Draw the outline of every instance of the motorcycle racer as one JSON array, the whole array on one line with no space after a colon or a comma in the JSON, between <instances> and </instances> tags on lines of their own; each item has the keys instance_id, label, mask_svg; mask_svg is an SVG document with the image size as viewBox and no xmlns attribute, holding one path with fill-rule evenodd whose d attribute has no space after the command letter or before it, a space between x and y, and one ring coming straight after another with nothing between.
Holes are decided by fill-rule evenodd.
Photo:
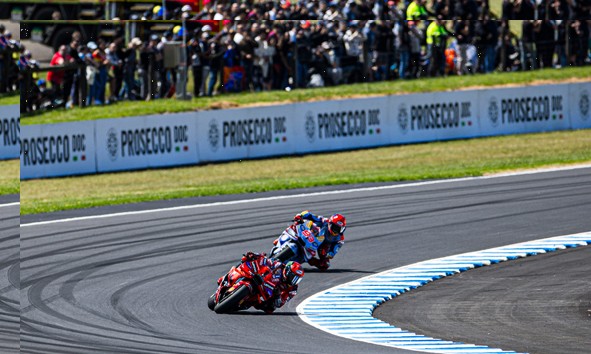
<instances>
[{"instance_id":1,"label":"motorcycle racer","mask_svg":"<svg viewBox=\"0 0 591 354\"><path fill-rule=\"evenodd\" d=\"M253 306L257 309L270 313L283 306L297 294L298 286L304 275L304 271L298 262L289 262L285 265L278 261L266 257L265 253L258 253L248 252L242 257L241 262L254 261L260 266L267 266L272 270L272 274L268 280L275 285L272 298L259 305Z\"/></svg>"},{"instance_id":2,"label":"motorcycle racer","mask_svg":"<svg viewBox=\"0 0 591 354\"><path fill-rule=\"evenodd\" d=\"M306 210L294 216L293 222L301 223L307 220L313 221L320 229L320 235L324 235L324 240L318 249L318 254L319 258L312 258L307 262L311 265L316 267L321 270L327 270L330 265L330 261L338 252L344 243L344 232L346 228L346 218L340 214L334 214L330 217L326 218L320 215L316 215Z\"/></svg>"}]
</instances>

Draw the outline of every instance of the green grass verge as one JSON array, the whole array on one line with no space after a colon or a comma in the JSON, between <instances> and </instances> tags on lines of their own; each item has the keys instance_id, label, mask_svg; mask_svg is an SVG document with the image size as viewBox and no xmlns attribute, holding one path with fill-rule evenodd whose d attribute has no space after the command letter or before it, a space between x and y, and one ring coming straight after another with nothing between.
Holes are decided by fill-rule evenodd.
<instances>
[{"instance_id":1,"label":"green grass verge","mask_svg":"<svg viewBox=\"0 0 591 354\"><path fill-rule=\"evenodd\" d=\"M476 176L503 171L553 165L571 164L591 161L591 130L574 131L508 136L390 147L335 153L226 163L192 167L116 173L77 177L21 181L21 213L25 214L137 202L187 197L258 192L327 185L451 178L467 176ZM342 170L335 170L334 160L341 161Z\"/></svg>"},{"instance_id":2,"label":"green grass verge","mask_svg":"<svg viewBox=\"0 0 591 354\"><path fill-rule=\"evenodd\" d=\"M11 105L20 104L20 95L18 94L12 94L14 95L0 96L0 106L7 105Z\"/></svg>"},{"instance_id":3,"label":"green grass verge","mask_svg":"<svg viewBox=\"0 0 591 354\"><path fill-rule=\"evenodd\" d=\"M311 89L299 89L288 92L284 91L277 91L253 93L229 94L212 97L201 97L186 101L173 99L150 101L120 102L107 107L101 106L82 109L76 108L68 110L62 109L46 112L42 114L21 119L21 125L42 124L110 118L156 114L197 110L226 108L258 104L272 104L330 99L339 99L366 96L456 90L471 87L488 87L514 84L519 85L535 84L542 82L559 82L584 78L589 78L589 67L573 67L560 70L550 69L528 72L506 73L495 73L484 75L462 76L453 76L442 78L426 78L418 80L406 81L399 80L393 81L357 84Z\"/></svg>"},{"instance_id":4,"label":"green grass verge","mask_svg":"<svg viewBox=\"0 0 591 354\"><path fill-rule=\"evenodd\" d=\"M8 160L0 161L0 195L14 194L18 194L20 191L20 160L17 159L13 160Z\"/></svg>"}]
</instances>

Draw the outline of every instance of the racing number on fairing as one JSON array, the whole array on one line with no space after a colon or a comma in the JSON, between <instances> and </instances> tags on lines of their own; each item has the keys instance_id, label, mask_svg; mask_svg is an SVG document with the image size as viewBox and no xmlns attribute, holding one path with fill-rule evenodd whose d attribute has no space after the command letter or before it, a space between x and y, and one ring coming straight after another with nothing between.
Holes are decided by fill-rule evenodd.
<instances>
[{"instance_id":1,"label":"racing number on fairing","mask_svg":"<svg viewBox=\"0 0 591 354\"><path fill-rule=\"evenodd\" d=\"M314 242L314 238L310 231L309 230L305 230L302 232L303 236L305 236L309 242Z\"/></svg>"}]
</instances>

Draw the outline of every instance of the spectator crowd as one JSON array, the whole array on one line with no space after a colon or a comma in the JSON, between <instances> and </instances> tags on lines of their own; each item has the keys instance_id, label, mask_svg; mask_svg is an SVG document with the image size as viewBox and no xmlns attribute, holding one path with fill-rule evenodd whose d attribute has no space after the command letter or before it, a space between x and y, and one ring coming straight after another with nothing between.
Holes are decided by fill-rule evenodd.
<instances>
[{"instance_id":1,"label":"spectator crowd","mask_svg":"<svg viewBox=\"0 0 591 354\"><path fill-rule=\"evenodd\" d=\"M60 66L59 70L48 71L47 80L39 80L29 93L37 98L40 92L50 92L57 105L100 105L120 100L148 100L171 97L180 89L179 72L187 72L193 79L193 96L210 96L229 92L283 90L297 88L330 86L351 83L492 72L496 70L517 71L590 64L589 47L590 1L552 0L544 7L532 0L503 1L502 19L491 19L487 0L432 0L429 4L424 0L401 3L397 0L383 1L363 1L345 0L331 1L293 0L244 2L203 0L203 10L195 14L186 6L171 14L173 18L185 18L192 26L185 28L174 22L164 33L149 32L142 38L136 37L125 43L123 34L110 39L100 38L92 41L78 33L73 34L70 44L61 46L51 60L50 66ZM186 67L172 66L166 63L167 46L186 40ZM163 9L158 6L143 15L143 20L159 20ZM521 18L521 37L512 36L511 19ZM34 104L26 110L36 109Z\"/></svg>"},{"instance_id":2,"label":"spectator crowd","mask_svg":"<svg viewBox=\"0 0 591 354\"><path fill-rule=\"evenodd\" d=\"M0 24L0 95L18 91L18 69L17 65L21 52L24 50L21 45L20 41L14 40L11 33L7 31L4 25Z\"/></svg>"}]
</instances>

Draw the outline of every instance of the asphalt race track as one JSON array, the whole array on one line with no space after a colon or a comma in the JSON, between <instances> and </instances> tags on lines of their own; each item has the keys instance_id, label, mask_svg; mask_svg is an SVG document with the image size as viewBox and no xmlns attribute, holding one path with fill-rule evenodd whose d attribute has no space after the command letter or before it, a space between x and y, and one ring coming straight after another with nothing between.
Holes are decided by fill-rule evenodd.
<instances>
[{"instance_id":1,"label":"asphalt race track","mask_svg":"<svg viewBox=\"0 0 591 354\"><path fill-rule=\"evenodd\" d=\"M591 318L588 312L591 308L591 246L584 246L501 263L465 272L449 277L402 295L394 301L390 301L376 309L373 316L420 334L462 342L483 344L521 352L554 354L583 353L591 348Z\"/></svg>"},{"instance_id":2,"label":"asphalt race track","mask_svg":"<svg viewBox=\"0 0 591 354\"><path fill-rule=\"evenodd\" d=\"M19 302L19 220L19 205L15 204L19 199L18 195L13 195L9 196L0 196L0 353L18 353L19 347L19 317L20 313Z\"/></svg>"},{"instance_id":3,"label":"asphalt race track","mask_svg":"<svg viewBox=\"0 0 591 354\"><path fill-rule=\"evenodd\" d=\"M192 208L35 225L21 227L21 351L25 353L150 352L183 353L207 352L284 353L358 353L406 352L345 339L322 332L302 322L294 311L298 303L316 292L370 274L424 260L559 235L588 231L591 212L591 167L566 171L439 183L399 185L395 187L334 194L213 204ZM339 210L348 217L347 241L328 272L321 273L308 268L297 298L271 316L255 310L229 315L216 315L206 307L206 299L214 291L217 278L225 273L246 250L269 251L273 238L284 228L295 213L305 209L326 215ZM529 331L521 333L513 323L506 323L514 328L511 335L524 342L536 340ZM484 272L480 282L497 282L491 272ZM451 324L444 324L440 332L457 334ZM90 210L89 214L110 212L121 208ZM196 199L191 202L199 204L212 199ZM546 326L542 320L529 326ZM465 273L476 275L486 268ZM427 292L435 282L419 290ZM554 296L558 299L562 294L558 288ZM25 224L37 217L22 219ZM516 291L528 291L525 286ZM462 333L472 339L472 333ZM476 298L472 300L486 306Z\"/></svg>"}]
</instances>

